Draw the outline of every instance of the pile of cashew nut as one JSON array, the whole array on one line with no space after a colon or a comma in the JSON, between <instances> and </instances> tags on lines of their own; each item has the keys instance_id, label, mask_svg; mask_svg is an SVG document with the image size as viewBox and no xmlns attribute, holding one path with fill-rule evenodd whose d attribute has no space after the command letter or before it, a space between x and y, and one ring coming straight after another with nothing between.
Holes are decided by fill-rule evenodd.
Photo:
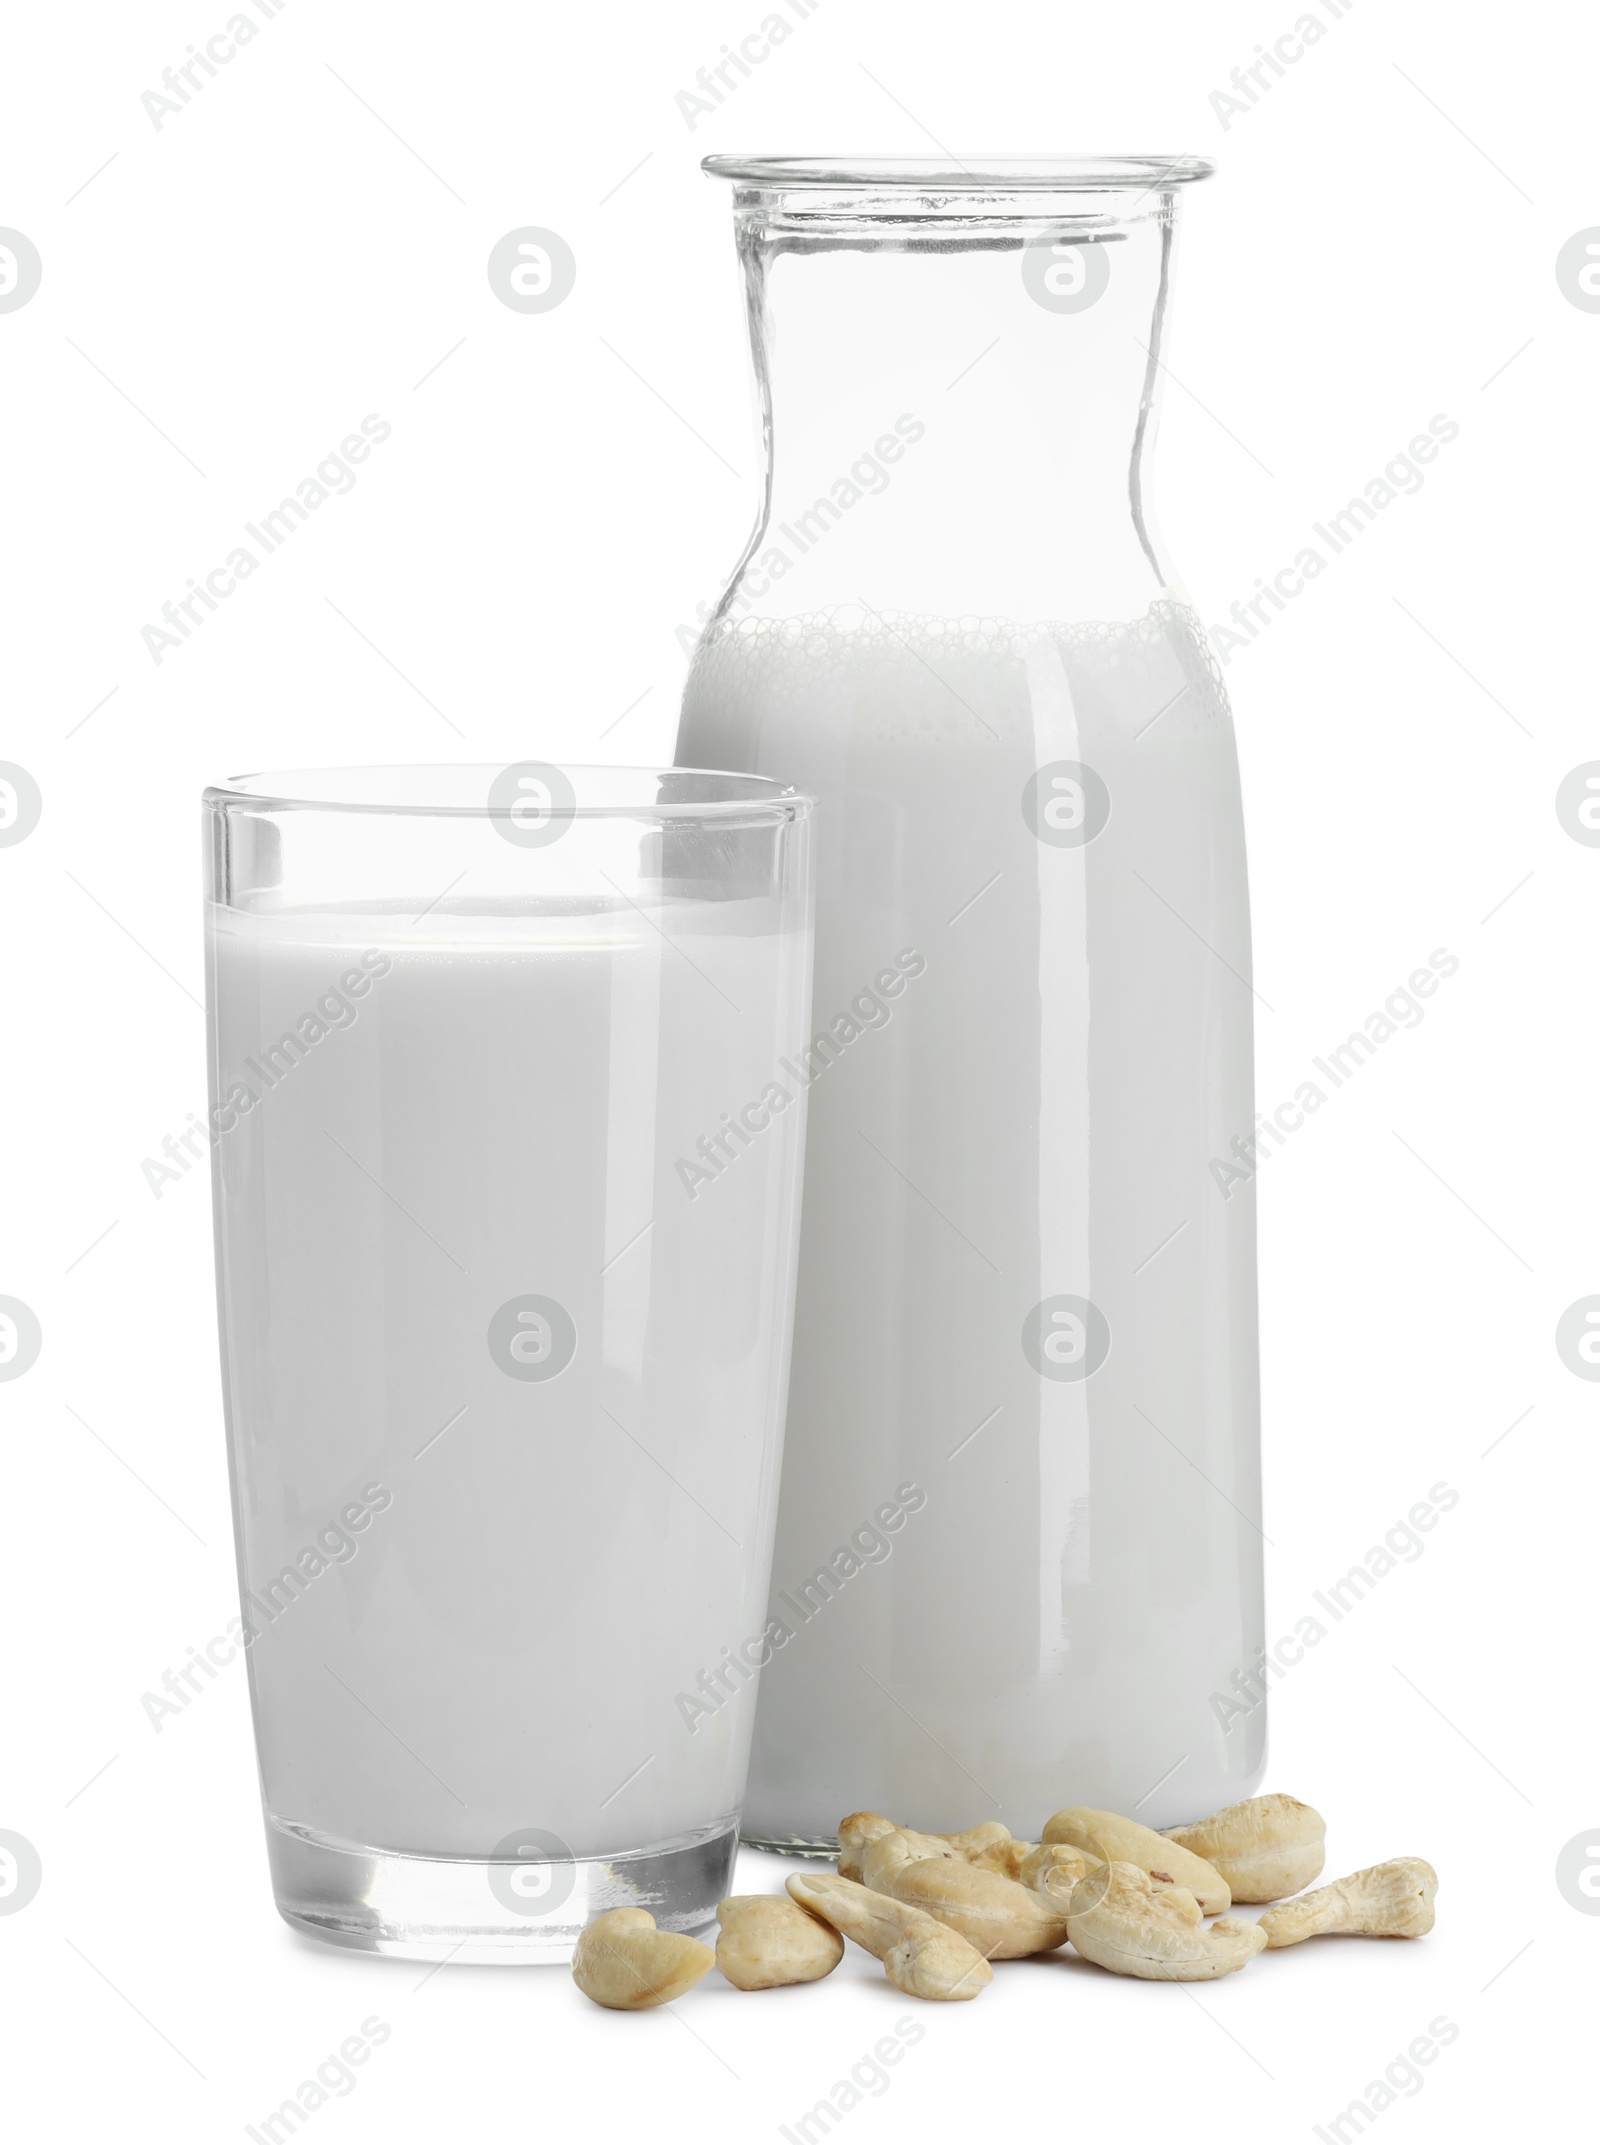
<instances>
[{"instance_id":1,"label":"pile of cashew nut","mask_svg":"<svg viewBox=\"0 0 1600 2145\"><path fill-rule=\"evenodd\" d=\"M994 1979L991 1963L1071 1948L1109 1972L1148 1980L1203 1981L1238 1971L1259 1953L1325 1934L1418 1937L1432 1929L1437 1876L1426 1861L1409 1856L1375 1865L1312 1892L1303 1891L1324 1869L1325 1824L1315 1809L1284 1794L1271 1794L1234 1804L1195 1824L1160 1833L1112 1812L1071 1806L1051 1816L1038 1843L1020 1841L993 1821L953 1834L918 1833L874 1812L855 1812L840 1823L838 1870L789 1876L785 1894L738 1896L721 1902L717 1947L657 1928L650 1913L628 1907L599 1915L580 1936L571 1968L579 1990L607 2009L645 2009L670 2001L700 1981L713 1965L739 1990L769 1989L823 1978L841 1961L846 1937L883 1962L889 1981L904 1994L935 2001L969 2001ZM1226 1915L1234 1903L1269 1906L1254 1922Z\"/></svg>"}]
</instances>

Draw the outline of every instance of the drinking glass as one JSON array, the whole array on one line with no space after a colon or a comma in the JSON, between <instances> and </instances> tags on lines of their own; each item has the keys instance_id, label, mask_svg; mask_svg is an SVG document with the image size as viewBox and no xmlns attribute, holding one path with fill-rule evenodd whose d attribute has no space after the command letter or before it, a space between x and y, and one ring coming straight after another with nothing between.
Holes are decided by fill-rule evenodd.
<instances>
[{"instance_id":1,"label":"drinking glass","mask_svg":"<svg viewBox=\"0 0 1600 2145\"><path fill-rule=\"evenodd\" d=\"M736 1842L764 1629L787 1369L806 1096L781 1063L805 1043L810 984L809 797L760 777L522 763L507 767L382 767L248 776L205 793L210 1116L224 1395L242 1601L227 1642L247 1656L273 1886L290 1924L349 1949L471 1960L562 1958L594 1912L636 1904L674 1931L703 1928L726 1889Z\"/></svg>"}]
</instances>

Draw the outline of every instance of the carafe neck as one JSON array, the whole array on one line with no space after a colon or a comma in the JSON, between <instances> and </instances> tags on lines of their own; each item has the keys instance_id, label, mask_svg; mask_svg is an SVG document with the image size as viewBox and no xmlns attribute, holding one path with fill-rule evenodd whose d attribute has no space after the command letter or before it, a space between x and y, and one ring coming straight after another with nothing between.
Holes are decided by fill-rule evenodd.
<instances>
[{"instance_id":1,"label":"carafe neck","mask_svg":"<svg viewBox=\"0 0 1600 2145\"><path fill-rule=\"evenodd\" d=\"M791 617L851 604L908 615L1107 619L1139 616L1170 579L1152 522L1149 465L1172 263L1177 193L1158 185L941 191L894 186L796 187L742 184L735 208L768 470L757 528L723 608Z\"/></svg>"}]
</instances>

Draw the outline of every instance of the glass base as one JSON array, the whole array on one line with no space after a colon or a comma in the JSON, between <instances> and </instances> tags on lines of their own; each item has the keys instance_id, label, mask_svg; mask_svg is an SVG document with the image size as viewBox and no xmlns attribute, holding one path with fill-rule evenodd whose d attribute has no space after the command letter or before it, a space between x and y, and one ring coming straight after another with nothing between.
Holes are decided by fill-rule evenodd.
<instances>
[{"instance_id":1,"label":"glass base","mask_svg":"<svg viewBox=\"0 0 1600 2145\"><path fill-rule=\"evenodd\" d=\"M839 1842L836 1834L805 1837L789 1836L760 1836L747 1831L740 1834L741 1844L759 1850L799 1858L816 1858L835 1859L839 1852Z\"/></svg>"},{"instance_id":2,"label":"glass base","mask_svg":"<svg viewBox=\"0 0 1600 2145\"><path fill-rule=\"evenodd\" d=\"M277 1907L289 1925L323 1942L349 1949L416 1960L464 1963L557 1964L569 1962L578 1936L595 1915L622 1906L645 1908L661 1928L698 1937L715 1927L715 1909L729 1889L737 1843L737 1819L729 1817L702 1831L604 1857L506 1860L430 1857L396 1852L329 1838L267 1815L269 1857Z\"/></svg>"}]
</instances>

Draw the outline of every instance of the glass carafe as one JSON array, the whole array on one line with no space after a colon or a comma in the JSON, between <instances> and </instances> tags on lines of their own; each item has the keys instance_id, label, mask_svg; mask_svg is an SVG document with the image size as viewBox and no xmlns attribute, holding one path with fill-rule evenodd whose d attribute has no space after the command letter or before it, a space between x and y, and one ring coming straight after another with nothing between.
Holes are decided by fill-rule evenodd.
<instances>
[{"instance_id":1,"label":"glass carafe","mask_svg":"<svg viewBox=\"0 0 1600 2145\"><path fill-rule=\"evenodd\" d=\"M824 1852L843 1813L865 1806L930 1831L996 1818L1030 1839L1059 1805L1107 1806L1167 1826L1249 1794L1261 1776L1265 1736L1253 1186L1252 988L1245 858L1234 737L1220 675L1153 530L1147 476L1179 192L1210 169L1197 159L1007 160L974 166L711 158L706 168L730 180L769 469L754 534L692 657L677 759L780 777L819 796L814 1035L774 1075L810 1098L800 1274L780 1520L744 1834L759 1845Z\"/></svg>"}]
</instances>

